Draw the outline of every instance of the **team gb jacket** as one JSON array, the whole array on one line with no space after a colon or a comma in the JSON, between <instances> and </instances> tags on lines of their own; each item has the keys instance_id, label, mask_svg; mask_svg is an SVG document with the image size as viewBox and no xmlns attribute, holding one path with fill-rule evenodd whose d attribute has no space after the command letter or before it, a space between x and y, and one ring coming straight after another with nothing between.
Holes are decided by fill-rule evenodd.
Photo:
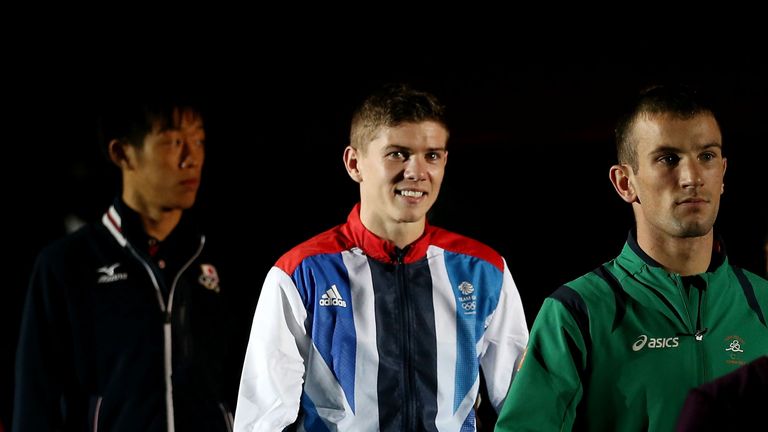
<instances>
[{"instance_id":1,"label":"team gb jacket","mask_svg":"<svg viewBox=\"0 0 768 432\"><path fill-rule=\"evenodd\" d=\"M518 291L503 258L485 245L428 224L422 237L402 251L368 231L359 220L359 204L351 212L346 222L305 242L284 255L267 275L256 310L243 369L235 420L235 431L277 431L295 422L299 431L454 431L475 430L474 404L478 395L480 366L483 371L492 405L498 410L505 397L519 356L527 343L528 332Z\"/></svg>"}]
</instances>

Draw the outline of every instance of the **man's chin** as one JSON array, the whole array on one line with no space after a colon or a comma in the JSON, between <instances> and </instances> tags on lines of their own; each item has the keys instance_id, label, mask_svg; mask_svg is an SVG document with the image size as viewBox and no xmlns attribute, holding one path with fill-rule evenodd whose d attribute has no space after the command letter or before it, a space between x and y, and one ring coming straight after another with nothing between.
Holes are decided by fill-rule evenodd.
<instances>
[{"instance_id":1,"label":"man's chin","mask_svg":"<svg viewBox=\"0 0 768 432\"><path fill-rule=\"evenodd\" d=\"M421 222L425 219L426 213L424 212L401 212L398 216L397 221L400 223L417 223Z\"/></svg>"},{"instance_id":2,"label":"man's chin","mask_svg":"<svg viewBox=\"0 0 768 432\"><path fill-rule=\"evenodd\" d=\"M187 200L182 200L175 202L171 204L166 207L165 208L169 210L187 210L193 207L195 203L195 199L185 199Z\"/></svg>"},{"instance_id":3,"label":"man's chin","mask_svg":"<svg viewBox=\"0 0 768 432\"><path fill-rule=\"evenodd\" d=\"M681 227L680 237L687 238L692 238L705 236L711 232L713 227L712 224L693 223L695 224L688 224Z\"/></svg>"}]
</instances>

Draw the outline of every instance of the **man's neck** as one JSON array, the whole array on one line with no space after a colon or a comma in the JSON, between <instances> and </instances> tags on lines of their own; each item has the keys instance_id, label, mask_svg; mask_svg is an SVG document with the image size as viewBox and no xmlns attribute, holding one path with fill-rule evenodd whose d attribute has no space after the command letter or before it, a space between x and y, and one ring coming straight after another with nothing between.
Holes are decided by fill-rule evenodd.
<instances>
[{"instance_id":1,"label":"man's neck","mask_svg":"<svg viewBox=\"0 0 768 432\"><path fill-rule=\"evenodd\" d=\"M712 230L704 236L685 238L669 237L642 231L638 229L637 238L638 244L644 252L664 267L667 271L685 276L698 274L706 272L711 262L714 238Z\"/></svg>"},{"instance_id":2,"label":"man's neck","mask_svg":"<svg viewBox=\"0 0 768 432\"><path fill-rule=\"evenodd\" d=\"M385 236L377 235L390 241L396 246L401 249L404 249L408 246L413 243L420 238L424 231L423 223L421 228L416 231L411 232L412 230L404 229L406 230L394 230Z\"/></svg>"},{"instance_id":3,"label":"man's neck","mask_svg":"<svg viewBox=\"0 0 768 432\"><path fill-rule=\"evenodd\" d=\"M169 210L150 205L140 200L135 200L124 194L123 199L127 206L138 213L142 222L143 228L148 235L161 241L165 240L175 228L178 224L181 218L183 211L180 209Z\"/></svg>"},{"instance_id":4,"label":"man's neck","mask_svg":"<svg viewBox=\"0 0 768 432\"><path fill-rule=\"evenodd\" d=\"M420 238L424 232L425 228L425 220L410 222L384 223L381 219L373 217L367 217L361 210L361 222L367 229L377 236L392 243L399 248L403 249Z\"/></svg>"},{"instance_id":5,"label":"man's neck","mask_svg":"<svg viewBox=\"0 0 768 432\"><path fill-rule=\"evenodd\" d=\"M166 239L178 224L181 218L182 212L181 210L176 210L172 211L168 211L155 215L140 214L145 231L148 235L162 241Z\"/></svg>"}]
</instances>

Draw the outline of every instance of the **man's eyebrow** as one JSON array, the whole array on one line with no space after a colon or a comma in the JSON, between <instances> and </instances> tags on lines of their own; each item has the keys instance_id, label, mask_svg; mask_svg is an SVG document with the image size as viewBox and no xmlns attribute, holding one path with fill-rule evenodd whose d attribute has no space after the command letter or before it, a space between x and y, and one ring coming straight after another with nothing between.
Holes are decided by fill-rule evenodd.
<instances>
[{"instance_id":1,"label":"man's eyebrow","mask_svg":"<svg viewBox=\"0 0 768 432\"><path fill-rule=\"evenodd\" d=\"M684 151L679 147L667 145L663 145L652 150L648 154L652 155L656 154L665 153L678 153ZM722 144L718 142L712 142L702 145L698 145L694 147L697 150L702 150L714 148L722 149Z\"/></svg>"},{"instance_id":2,"label":"man's eyebrow","mask_svg":"<svg viewBox=\"0 0 768 432\"><path fill-rule=\"evenodd\" d=\"M703 149L717 148L722 149L722 144L719 142L712 142L696 147L699 149L705 150Z\"/></svg>"},{"instance_id":3,"label":"man's eyebrow","mask_svg":"<svg viewBox=\"0 0 768 432\"><path fill-rule=\"evenodd\" d=\"M387 146L383 147L383 151L387 152L394 151L402 151L413 152L413 148L409 146L404 145L392 144L388 144ZM443 152L447 151L447 147L443 146L444 147L430 147L426 149L426 152Z\"/></svg>"}]
</instances>

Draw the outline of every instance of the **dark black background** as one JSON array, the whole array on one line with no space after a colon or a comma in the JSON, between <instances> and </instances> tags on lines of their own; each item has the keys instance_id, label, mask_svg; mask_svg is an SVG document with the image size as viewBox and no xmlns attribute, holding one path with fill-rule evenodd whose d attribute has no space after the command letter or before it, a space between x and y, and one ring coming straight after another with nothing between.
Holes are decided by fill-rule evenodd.
<instances>
[{"instance_id":1,"label":"dark black background","mask_svg":"<svg viewBox=\"0 0 768 432\"><path fill-rule=\"evenodd\" d=\"M557 287L617 255L632 224L631 210L613 191L607 172L614 159L612 128L619 105L646 85L658 82L686 82L704 87L715 95L721 106L728 170L717 230L724 236L732 262L758 273L766 272L762 246L768 229L766 145L768 70L758 59L720 49L715 56L694 53L656 56L651 50L635 56L585 56L574 46L523 55L512 50L463 49L439 54L429 49L362 51L358 48L265 49L260 46L209 46L204 50L173 50L172 46L161 47L165 55L153 55L154 47L121 52L125 48L84 44L72 51L65 45L43 51L27 50L7 66L3 184L4 248L6 257L3 293L2 368L0 420L8 422L12 382L12 364L22 302L34 257L43 245L64 234L63 219L69 213L94 221L116 194L118 174L99 154L96 139L96 116L103 101L167 86L203 95L207 105L207 157L198 209L211 224L212 236L231 245L230 262L238 269L237 280L221 281L242 296L245 315L254 307L261 283L271 264L290 247L344 220L358 196L357 185L348 178L341 161L353 108L368 92L384 82L404 81L437 94L449 108L451 132L449 164L441 195L431 215L432 223L484 241L505 256L522 297L528 322L532 323L543 299Z\"/></svg>"}]
</instances>

